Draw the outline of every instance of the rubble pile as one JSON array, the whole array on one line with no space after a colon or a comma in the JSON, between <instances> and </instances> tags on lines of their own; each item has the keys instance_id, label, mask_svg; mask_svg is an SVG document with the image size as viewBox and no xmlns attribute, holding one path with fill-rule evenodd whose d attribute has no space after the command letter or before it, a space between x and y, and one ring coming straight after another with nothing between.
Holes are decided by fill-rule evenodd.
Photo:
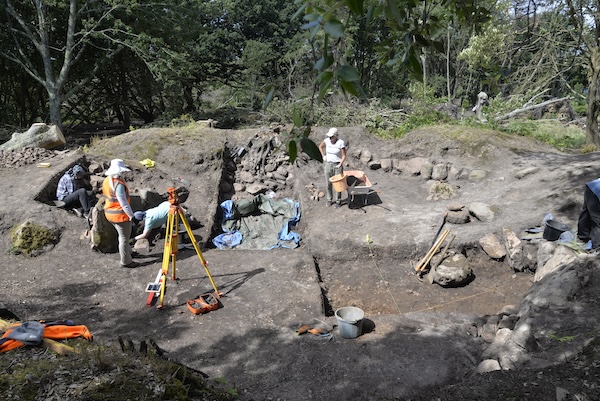
<instances>
[{"instance_id":1,"label":"rubble pile","mask_svg":"<svg viewBox=\"0 0 600 401\"><path fill-rule=\"evenodd\" d=\"M43 148L29 147L25 147L17 150L0 150L0 168L14 168L37 163L54 157L57 155L57 151L49 150Z\"/></svg>"},{"instance_id":2,"label":"rubble pile","mask_svg":"<svg viewBox=\"0 0 600 401\"><path fill-rule=\"evenodd\" d=\"M262 193L277 193L283 196L289 196L291 191L291 182L294 178L292 165L279 137L268 130L261 130L244 146L233 150L230 160L225 163L225 169L220 186L220 191L224 199L237 199L244 196L252 196Z\"/></svg>"}]
</instances>

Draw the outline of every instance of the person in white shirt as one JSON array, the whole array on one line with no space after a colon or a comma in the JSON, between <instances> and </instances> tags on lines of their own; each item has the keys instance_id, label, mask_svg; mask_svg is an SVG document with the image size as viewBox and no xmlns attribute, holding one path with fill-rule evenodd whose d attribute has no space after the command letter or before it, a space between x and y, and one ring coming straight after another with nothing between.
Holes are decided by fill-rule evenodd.
<instances>
[{"instance_id":1,"label":"person in white shirt","mask_svg":"<svg viewBox=\"0 0 600 401\"><path fill-rule=\"evenodd\" d=\"M343 173L343 164L346 159L346 149L345 142L337 137L338 128L331 128L327 133L327 137L320 143L319 148L323 157L326 182L327 206L331 206L333 202L333 190L332 185L329 179L335 175ZM336 192L336 208L341 207L341 192Z\"/></svg>"}]
</instances>

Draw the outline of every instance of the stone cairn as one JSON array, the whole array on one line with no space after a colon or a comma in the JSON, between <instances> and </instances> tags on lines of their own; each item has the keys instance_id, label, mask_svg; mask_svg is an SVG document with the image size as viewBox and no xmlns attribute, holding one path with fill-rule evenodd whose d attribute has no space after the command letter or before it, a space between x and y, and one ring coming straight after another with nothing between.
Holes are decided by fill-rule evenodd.
<instances>
[{"instance_id":1,"label":"stone cairn","mask_svg":"<svg viewBox=\"0 0 600 401\"><path fill-rule=\"evenodd\" d=\"M220 192L223 199L238 199L248 196L254 196L260 194L269 194L273 196L291 196L291 183L294 178L293 168L279 135L273 135L273 130L262 128L257 133L246 145L238 147L231 152L228 159L224 161L224 171L220 186Z\"/></svg>"}]
</instances>

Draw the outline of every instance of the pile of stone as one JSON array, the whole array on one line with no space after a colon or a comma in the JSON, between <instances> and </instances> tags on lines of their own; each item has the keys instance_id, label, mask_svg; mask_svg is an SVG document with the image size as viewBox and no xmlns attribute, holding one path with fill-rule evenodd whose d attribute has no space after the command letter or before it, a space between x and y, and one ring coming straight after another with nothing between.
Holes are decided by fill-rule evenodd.
<instances>
[{"instance_id":1,"label":"pile of stone","mask_svg":"<svg viewBox=\"0 0 600 401\"><path fill-rule=\"evenodd\" d=\"M294 178L292 165L279 136L273 134L273 130L261 129L246 145L233 150L230 160L225 161L223 178L220 187L220 192L224 199L237 199L246 195L253 196L258 194L271 192L287 196L291 194L291 183Z\"/></svg>"},{"instance_id":2,"label":"pile of stone","mask_svg":"<svg viewBox=\"0 0 600 401\"><path fill-rule=\"evenodd\" d=\"M519 235L509 228L503 228L501 235L490 232L479 240L479 245L483 251L491 260L506 261L515 272L530 272L535 274L534 281L538 281L548 274L571 264L575 262L579 254L586 254L582 244L577 243L574 239L570 242L545 240L541 234L525 240L526 235ZM431 265L437 266L428 273L428 278L431 283L437 283L443 286L459 286L467 284L472 278L472 269L466 257L457 250L450 249L446 255L439 253L432 258Z\"/></svg>"},{"instance_id":3,"label":"pile of stone","mask_svg":"<svg viewBox=\"0 0 600 401\"><path fill-rule=\"evenodd\" d=\"M582 295L591 281L593 273L598 267L596 256L585 254L574 256L572 251L559 247L554 257L565 260L565 253L570 252L572 257L571 262L567 264L562 263L556 264L548 260L541 269L537 269L535 281L519 306L508 305L496 314L482 317L476 320L468 330L473 336L480 337L486 344L482 353L482 360L476 371L481 373L497 370L512 370L529 365L534 366L545 366L576 357L593 333L578 332L577 327L595 326L595 318L592 312L596 307L593 301L587 302ZM571 330L566 332L575 336L566 336L562 333L555 333L556 328L565 328L565 319L570 319L573 323ZM552 270L546 269L547 265L552 265Z\"/></svg>"},{"instance_id":4,"label":"pile of stone","mask_svg":"<svg viewBox=\"0 0 600 401\"><path fill-rule=\"evenodd\" d=\"M0 168L16 168L40 162L54 157L57 155L57 151L48 150L43 148L31 147L26 147L21 149L11 150L4 150L0 149Z\"/></svg>"},{"instance_id":5,"label":"pile of stone","mask_svg":"<svg viewBox=\"0 0 600 401\"><path fill-rule=\"evenodd\" d=\"M313 183L309 184L304 187L309 191L310 195L308 199L318 201L323 198L324 198L325 194L322 190L318 190L320 189Z\"/></svg>"}]
</instances>

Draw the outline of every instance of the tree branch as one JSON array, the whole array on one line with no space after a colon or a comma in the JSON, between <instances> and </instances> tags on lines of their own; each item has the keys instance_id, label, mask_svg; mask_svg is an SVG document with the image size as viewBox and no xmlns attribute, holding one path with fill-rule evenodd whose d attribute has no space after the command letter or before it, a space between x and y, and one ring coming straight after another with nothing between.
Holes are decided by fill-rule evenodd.
<instances>
[{"instance_id":1,"label":"tree branch","mask_svg":"<svg viewBox=\"0 0 600 401\"><path fill-rule=\"evenodd\" d=\"M547 106L551 104L561 102L572 98L568 96L562 98L550 100L533 106L530 106L515 110L509 113L495 118L494 121L498 122L504 120L511 118L519 114L526 112L543 107Z\"/></svg>"}]
</instances>

